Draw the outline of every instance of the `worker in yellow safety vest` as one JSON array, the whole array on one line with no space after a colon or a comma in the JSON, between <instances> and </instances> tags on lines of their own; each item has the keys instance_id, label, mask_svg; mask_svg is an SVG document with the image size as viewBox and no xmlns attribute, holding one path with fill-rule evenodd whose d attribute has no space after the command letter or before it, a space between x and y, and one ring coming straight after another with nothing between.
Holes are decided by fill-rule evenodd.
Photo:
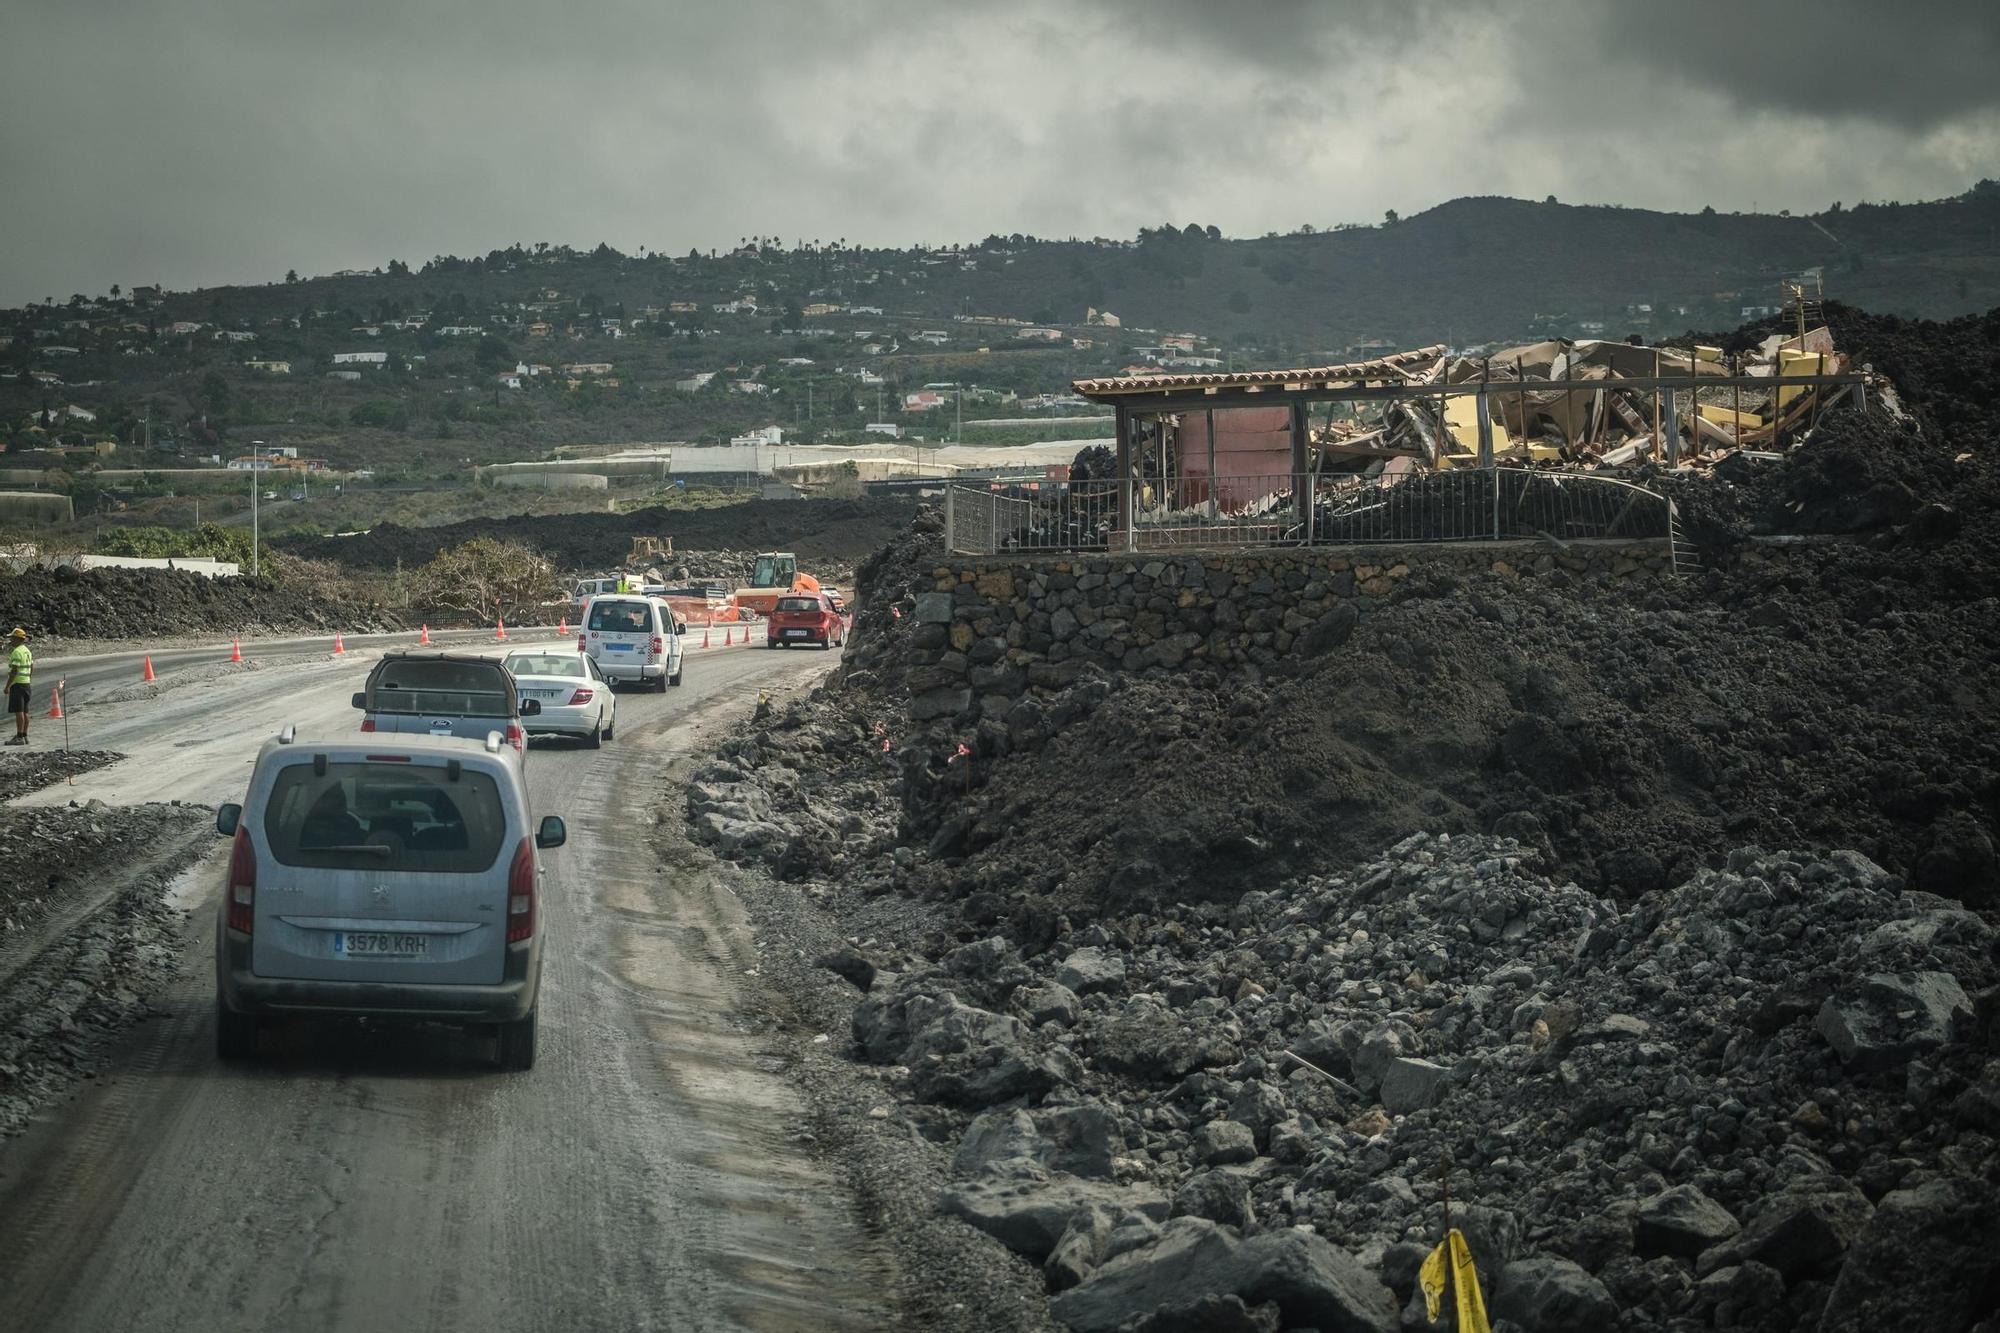
<instances>
[{"instance_id":1,"label":"worker in yellow safety vest","mask_svg":"<svg viewBox=\"0 0 2000 1333\"><path fill-rule=\"evenodd\" d=\"M7 682L8 708L15 716L16 736L5 743L9 745L28 745L29 716L33 655L27 644L27 631L17 626L10 635L10 650L7 660Z\"/></svg>"}]
</instances>

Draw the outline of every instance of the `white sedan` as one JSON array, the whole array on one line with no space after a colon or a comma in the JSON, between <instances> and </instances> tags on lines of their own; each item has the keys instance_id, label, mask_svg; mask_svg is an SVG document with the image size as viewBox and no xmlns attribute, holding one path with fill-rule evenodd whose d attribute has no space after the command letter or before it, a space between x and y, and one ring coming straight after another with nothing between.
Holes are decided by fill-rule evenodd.
<instances>
[{"instance_id":1,"label":"white sedan","mask_svg":"<svg viewBox=\"0 0 2000 1333\"><path fill-rule=\"evenodd\" d=\"M518 649L505 656L505 667L514 678L520 699L534 699L541 705L540 713L521 719L529 736L544 734L580 737L593 749L614 735L616 700L610 685L593 660L566 644L545 647Z\"/></svg>"}]
</instances>

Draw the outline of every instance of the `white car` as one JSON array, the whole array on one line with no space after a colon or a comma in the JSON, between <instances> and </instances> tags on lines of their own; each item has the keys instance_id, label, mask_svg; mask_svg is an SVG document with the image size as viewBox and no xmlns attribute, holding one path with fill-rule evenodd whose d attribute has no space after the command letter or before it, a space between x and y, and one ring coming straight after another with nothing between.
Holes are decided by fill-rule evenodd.
<instances>
[{"instance_id":1,"label":"white car","mask_svg":"<svg viewBox=\"0 0 2000 1333\"><path fill-rule=\"evenodd\" d=\"M504 665L514 679L518 697L537 701L541 710L522 721L527 735L560 735L581 738L592 748L597 748L614 733L616 700L609 681L590 657L567 644L517 649L505 656Z\"/></svg>"},{"instance_id":2,"label":"white car","mask_svg":"<svg viewBox=\"0 0 2000 1333\"><path fill-rule=\"evenodd\" d=\"M621 684L628 682L663 690L682 683L683 646L680 626L668 603L658 598L627 593L594 597L578 638L577 649L587 654L607 680Z\"/></svg>"}]
</instances>

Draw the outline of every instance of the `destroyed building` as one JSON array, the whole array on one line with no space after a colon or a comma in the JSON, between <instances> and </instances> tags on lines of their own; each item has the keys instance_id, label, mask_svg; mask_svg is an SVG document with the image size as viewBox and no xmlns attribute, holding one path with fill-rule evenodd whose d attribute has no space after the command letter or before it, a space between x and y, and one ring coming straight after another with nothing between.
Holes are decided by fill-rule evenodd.
<instances>
[{"instance_id":1,"label":"destroyed building","mask_svg":"<svg viewBox=\"0 0 2000 1333\"><path fill-rule=\"evenodd\" d=\"M1116 409L1116 455L1106 475L1016 488L987 515L974 514L969 549L1136 549L1178 545L1265 545L1546 536L1671 538L1671 506L1646 504L1606 489L1613 480L1642 465L1701 473L1729 459L1768 460L1802 444L1830 415L1875 404L1899 411L1889 382L1840 351L1811 303L1801 301L1793 312L1794 327L1739 355L1693 340L1669 347L1600 340L1548 340L1473 359L1437 345L1339 365L1260 371L1131 375L1075 381L1077 394ZM1390 490L1413 480L1422 483L1390 499ZM1652 527L1635 528L1635 502Z\"/></svg>"}]
</instances>

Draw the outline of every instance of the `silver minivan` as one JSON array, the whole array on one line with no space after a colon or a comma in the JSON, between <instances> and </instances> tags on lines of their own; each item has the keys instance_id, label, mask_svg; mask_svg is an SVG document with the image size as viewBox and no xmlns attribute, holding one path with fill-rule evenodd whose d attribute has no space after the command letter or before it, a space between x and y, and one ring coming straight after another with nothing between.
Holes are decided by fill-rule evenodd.
<instances>
[{"instance_id":1,"label":"silver minivan","mask_svg":"<svg viewBox=\"0 0 2000 1333\"><path fill-rule=\"evenodd\" d=\"M450 1021L494 1032L501 1067L521 1071L533 1065L542 945L539 849L559 848L567 838L564 822L553 815L535 824L521 767L496 731L483 742L416 734L303 742L289 728L260 751L243 802L219 807L216 831L233 842L217 923L217 1050L224 1060L252 1058L264 1019L294 1013Z\"/></svg>"},{"instance_id":2,"label":"silver minivan","mask_svg":"<svg viewBox=\"0 0 2000 1333\"><path fill-rule=\"evenodd\" d=\"M615 683L635 682L643 686L680 686L682 679L683 643L679 624L669 603L662 599L645 595L620 594L596 597L591 601L588 615L579 632L578 647L593 660L607 679Z\"/></svg>"}]
</instances>

